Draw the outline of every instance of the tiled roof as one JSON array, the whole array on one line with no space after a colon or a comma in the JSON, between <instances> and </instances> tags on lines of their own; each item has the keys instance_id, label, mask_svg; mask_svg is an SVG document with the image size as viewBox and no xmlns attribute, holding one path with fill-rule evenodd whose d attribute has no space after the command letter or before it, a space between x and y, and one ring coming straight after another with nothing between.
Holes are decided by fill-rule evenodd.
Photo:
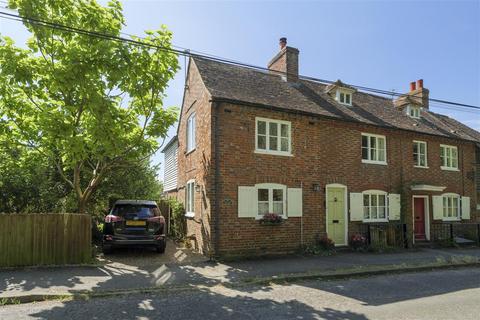
<instances>
[{"instance_id":1,"label":"tiled roof","mask_svg":"<svg viewBox=\"0 0 480 320\"><path fill-rule=\"evenodd\" d=\"M409 117L400 110L394 107L393 101L390 99L358 91L354 93L352 106L345 106L335 101L326 91L326 85L312 81L302 80L298 83L290 83L285 81L278 75L249 68L195 57L194 61L206 86L212 97L238 101L258 105L263 105L296 112L308 113L313 115L324 116L340 120L360 122L373 125L407 130L447 137L480 142L480 133L453 119L430 111L422 113L422 118L417 120Z\"/></svg>"}]
</instances>

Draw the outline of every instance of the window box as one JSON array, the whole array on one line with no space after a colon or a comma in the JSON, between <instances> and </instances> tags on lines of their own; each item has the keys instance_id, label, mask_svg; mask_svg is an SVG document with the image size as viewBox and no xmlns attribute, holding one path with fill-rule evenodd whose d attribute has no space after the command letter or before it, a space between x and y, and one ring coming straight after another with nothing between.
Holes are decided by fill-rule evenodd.
<instances>
[{"instance_id":1,"label":"window box","mask_svg":"<svg viewBox=\"0 0 480 320\"><path fill-rule=\"evenodd\" d=\"M280 215L273 213L266 213L259 221L260 225L269 226L271 226L280 225L284 223L284 219Z\"/></svg>"}]
</instances>

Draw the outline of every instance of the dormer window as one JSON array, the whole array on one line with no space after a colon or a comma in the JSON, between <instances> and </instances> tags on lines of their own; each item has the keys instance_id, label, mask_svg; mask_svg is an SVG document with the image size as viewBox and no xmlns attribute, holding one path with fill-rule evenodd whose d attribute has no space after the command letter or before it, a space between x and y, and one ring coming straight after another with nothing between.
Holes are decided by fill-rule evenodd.
<instances>
[{"instance_id":1,"label":"dormer window","mask_svg":"<svg viewBox=\"0 0 480 320\"><path fill-rule=\"evenodd\" d=\"M342 104L350 106L352 105L352 93L348 91L339 89L337 90L336 99L337 101Z\"/></svg>"},{"instance_id":2,"label":"dormer window","mask_svg":"<svg viewBox=\"0 0 480 320\"><path fill-rule=\"evenodd\" d=\"M411 117L411 118L420 119L421 110L420 107L411 105L409 105L407 109L407 115Z\"/></svg>"}]
</instances>

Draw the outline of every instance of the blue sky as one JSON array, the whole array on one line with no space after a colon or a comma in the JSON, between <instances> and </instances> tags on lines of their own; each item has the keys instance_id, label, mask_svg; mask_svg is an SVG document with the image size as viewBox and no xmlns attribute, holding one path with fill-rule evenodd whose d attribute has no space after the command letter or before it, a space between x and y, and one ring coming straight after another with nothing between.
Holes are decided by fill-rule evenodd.
<instances>
[{"instance_id":1,"label":"blue sky","mask_svg":"<svg viewBox=\"0 0 480 320\"><path fill-rule=\"evenodd\" d=\"M340 79L347 83L400 92L408 91L409 82L423 77L425 86L430 90L430 97L476 105L480 105L480 1L263 1L209 1L122 1L127 25L123 32L139 35L145 30L157 28L164 23L173 31L175 45L264 67L278 50L278 39L283 36L288 37L288 44L300 50L300 74L331 80ZM453 117L480 131L480 111L440 108L433 104L430 110ZM183 69L172 82L168 90L165 105L180 106L183 94L184 74ZM20 23L0 19L0 34L12 36L17 42L24 42L27 35ZM159 154L154 157L154 163L163 162L163 156ZM176 133L173 127L169 134ZM162 167L160 177L164 176Z\"/></svg>"}]
</instances>

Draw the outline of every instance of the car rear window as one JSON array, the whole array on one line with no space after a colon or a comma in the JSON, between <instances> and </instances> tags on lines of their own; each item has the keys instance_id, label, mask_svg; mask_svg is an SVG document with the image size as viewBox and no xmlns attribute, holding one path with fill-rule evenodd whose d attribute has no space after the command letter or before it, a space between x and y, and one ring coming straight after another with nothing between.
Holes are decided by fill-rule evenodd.
<instances>
[{"instance_id":1,"label":"car rear window","mask_svg":"<svg viewBox=\"0 0 480 320\"><path fill-rule=\"evenodd\" d=\"M113 215L121 217L136 216L139 218L147 218L160 215L160 211L158 209L155 205L144 205L124 204L119 205L115 205L112 211Z\"/></svg>"}]
</instances>

